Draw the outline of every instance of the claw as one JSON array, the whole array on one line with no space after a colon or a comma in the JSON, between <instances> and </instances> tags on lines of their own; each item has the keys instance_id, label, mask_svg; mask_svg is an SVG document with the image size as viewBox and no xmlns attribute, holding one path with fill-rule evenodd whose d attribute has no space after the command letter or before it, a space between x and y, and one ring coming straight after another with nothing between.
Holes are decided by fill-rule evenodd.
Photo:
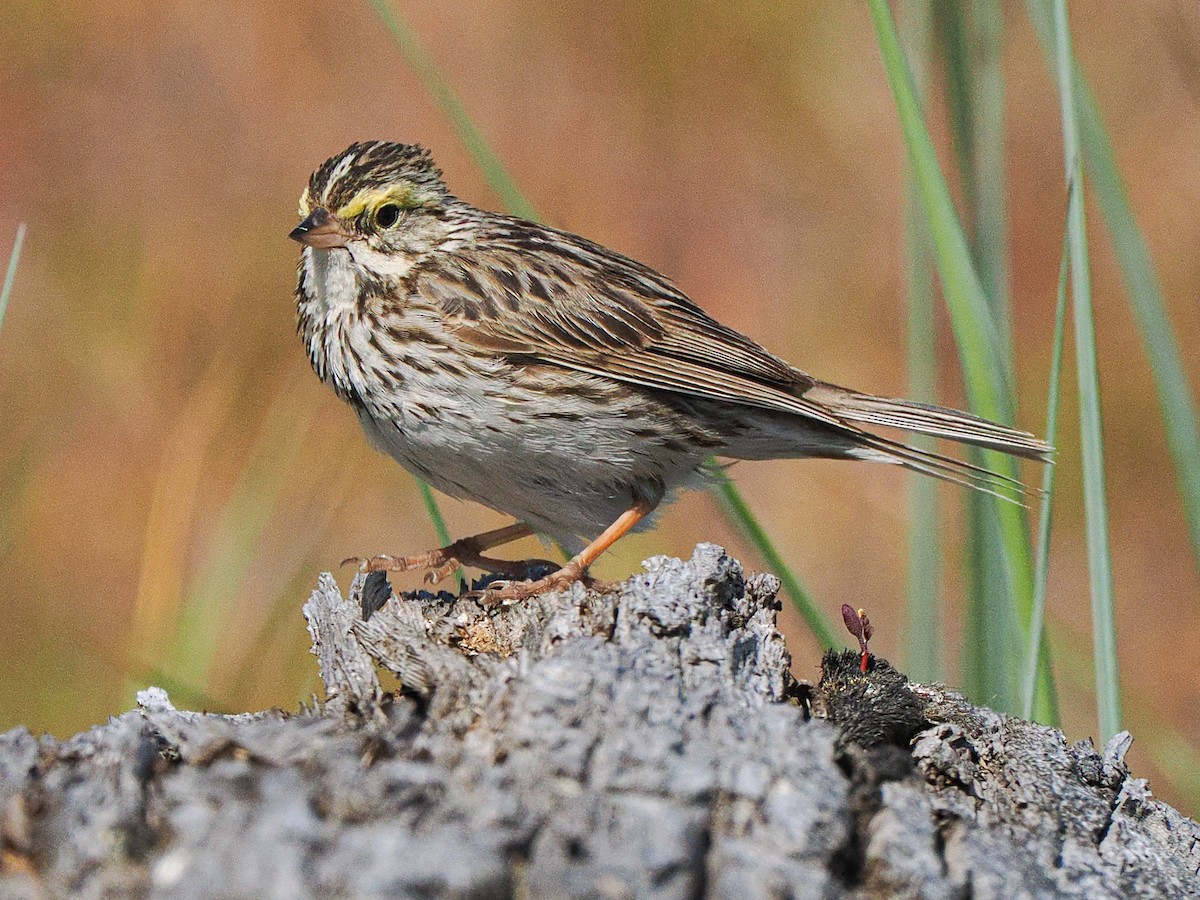
<instances>
[{"instance_id":1,"label":"claw","mask_svg":"<svg viewBox=\"0 0 1200 900\"><path fill-rule=\"evenodd\" d=\"M537 580L521 581L493 581L484 589L471 595L482 604L506 604L524 600L539 594L564 590L583 578L582 574L566 567Z\"/></svg>"},{"instance_id":2,"label":"claw","mask_svg":"<svg viewBox=\"0 0 1200 900\"><path fill-rule=\"evenodd\" d=\"M405 572L424 567L430 564L425 557L395 557L385 554L381 554L370 558L350 557L342 562L343 566L352 563L356 563L360 571L367 574L380 571L387 572Z\"/></svg>"},{"instance_id":3,"label":"claw","mask_svg":"<svg viewBox=\"0 0 1200 900\"><path fill-rule=\"evenodd\" d=\"M465 566L521 577L527 577L531 562L492 559L482 554L486 551L528 536L532 533L528 525L520 522L456 541L446 546L419 555L396 557L380 555L369 558L351 557L343 561L342 565L356 564L362 573L389 572L405 572L426 569L425 581L430 584L437 584ZM519 583L504 582L507 591L521 590Z\"/></svg>"},{"instance_id":4,"label":"claw","mask_svg":"<svg viewBox=\"0 0 1200 900\"><path fill-rule=\"evenodd\" d=\"M370 558L356 557L350 557L342 561L340 565L344 566L355 564L363 574L368 574L379 571L406 571L405 560L395 558L385 554L381 554Z\"/></svg>"},{"instance_id":5,"label":"claw","mask_svg":"<svg viewBox=\"0 0 1200 900\"><path fill-rule=\"evenodd\" d=\"M361 570L368 573L379 571L405 571L404 560L394 558L386 554L382 554L363 561L360 565Z\"/></svg>"},{"instance_id":6,"label":"claw","mask_svg":"<svg viewBox=\"0 0 1200 900\"><path fill-rule=\"evenodd\" d=\"M425 574L424 578L425 582L431 585L435 585L451 575L460 567L461 563L456 559L451 558L436 569L432 569Z\"/></svg>"}]
</instances>

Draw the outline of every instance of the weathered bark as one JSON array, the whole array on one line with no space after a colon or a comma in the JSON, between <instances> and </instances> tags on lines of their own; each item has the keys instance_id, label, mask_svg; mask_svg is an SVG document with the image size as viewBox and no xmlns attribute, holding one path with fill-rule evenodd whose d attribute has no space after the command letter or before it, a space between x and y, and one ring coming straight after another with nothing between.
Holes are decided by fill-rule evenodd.
<instances>
[{"instance_id":1,"label":"weathered bark","mask_svg":"<svg viewBox=\"0 0 1200 900\"><path fill-rule=\"evenodd\" d=\"M979 709L943 689L911 685L880 660L866 677L857 671L857 655L829 656L811 705L829 719L807 717L806 690L790 680L788 655L776 627L775 578L744 579L739 566L713 546L701 546L689 562L659 557L612 595L575 591L495 610L447 597L393 598L367 622L361 618L361 578L347 602L327 575L304 607L328 696L322 707L300 713L221 716L177 711L158 688L141 693L138 709L67 741L38 740L21 728L0 736L0 894L7 896L142 894L187 897L421 896L796 897L1200 896L1200 826L1152 797L1122 763L1127 740L1114 740L1101 755L1087 741L1068 745L1060 732Z\"/></svg>"}]
</instances>

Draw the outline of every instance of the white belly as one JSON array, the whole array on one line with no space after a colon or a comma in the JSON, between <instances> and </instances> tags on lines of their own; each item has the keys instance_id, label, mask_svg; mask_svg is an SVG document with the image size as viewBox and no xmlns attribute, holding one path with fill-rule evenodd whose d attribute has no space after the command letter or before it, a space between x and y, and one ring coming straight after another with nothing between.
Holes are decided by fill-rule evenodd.
<instances>
[{"instance_id":1,"label":"white belly","mask_svg":"<svg viewBox=\"0 0 1200 900\"><path fill-rule=\"evenodd\" d=\"M399 398L399 414L379 416L379 410L359 409L359 419L372 444L445 494L479 502L505 513L570 546L579 547L576 537L593 538L632 505L635 494L657 501L664 492L702 480L703 452L665 451L661 443L630 429L637 416L602 401L573 400L566 410L561 397L536 396L507 383L501 370L488 378L471 379L472 383L410 385Z\"/></svg>"}]
</instances>

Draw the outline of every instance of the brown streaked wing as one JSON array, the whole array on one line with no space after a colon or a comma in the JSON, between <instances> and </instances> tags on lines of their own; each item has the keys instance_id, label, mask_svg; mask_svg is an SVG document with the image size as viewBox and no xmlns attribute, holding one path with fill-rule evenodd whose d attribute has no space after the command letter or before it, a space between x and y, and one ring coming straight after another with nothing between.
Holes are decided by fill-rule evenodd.
<instances>
[{"instance_id":1,"label":"brown streaked wing","mask_svg":"<svg viewBox=\"0 0 1200 900\"><path fill-rule=\"evenodd\" d=\"M662 276L636 262L576 236L525 223L521 246L506 246L501 238L481 250L464 251L423 270L412 285L425 299L440 306L455 325L456 335L484 349L536 357L556 364L652 388L753 405L813 418L841 428L846 424L802 395L815 381L739 333L714 320Z\"/></svg>"},{"instance_id":2,"label":"brown streaked wing","mask_svg":"<svg viewBox=\"0 0 1200 900\"><path fill-rule=\"evenodd\" d=\"M822 407L800 396L791 395L773 387L727 372L720 372L688 360L666 357L650 352L642 355L612 355L596 359L548 355L543 357L563 366L652 388L690 394L696 396L776 410L819 421L845 431L859 431Z\"/></svg>"}]
</instances>

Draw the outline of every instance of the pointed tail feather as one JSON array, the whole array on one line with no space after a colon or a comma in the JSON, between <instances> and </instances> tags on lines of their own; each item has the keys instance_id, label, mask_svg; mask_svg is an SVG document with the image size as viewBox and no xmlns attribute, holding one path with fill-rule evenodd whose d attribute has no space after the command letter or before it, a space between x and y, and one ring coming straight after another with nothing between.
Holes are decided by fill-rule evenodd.
<instances>
[{"instance_id":1,"label":"pointed tail feather","mask_svg":"<svg viewBox=\"0 0 1200 900\"><path fill-rule=\"evenodd\" d=\"M910 470L979 491L1022 506L1023 498L1029 490L1021 481L1003 474L956 458L925 450L865 432L861 432L861 446L848 451L847 456L870 461L899 465Z\"/></svg>"},{"instance_id":2,"label":"pointed tail feather","mask_svg":"<svg viewBox=\"0 0 1200 900\"><path fill-rule=\"evenodd\" d=\"M819 402L840 418L846 421L902 429L1003 452L1015 456L1046 462L1053 462L1054 447L1030 434L965 412L909 400L884 398L863 394L827 384L817 384L804 395Z\"/></svg>"}]
</instances>

